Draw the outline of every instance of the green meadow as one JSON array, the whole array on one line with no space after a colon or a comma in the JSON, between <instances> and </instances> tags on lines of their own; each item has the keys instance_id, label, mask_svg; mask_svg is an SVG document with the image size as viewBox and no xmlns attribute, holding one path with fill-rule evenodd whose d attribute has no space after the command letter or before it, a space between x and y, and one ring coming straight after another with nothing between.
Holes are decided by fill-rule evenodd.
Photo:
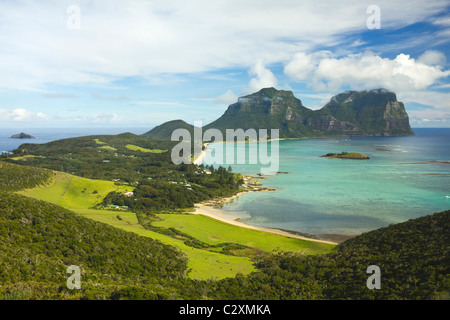
<instances>
[{"instance_id":1,"label":"green meadow","mask_svg":"<svg viewBox=\"0 0 450 320\"><path fill-rule=\"evenodd\" d=\"M49 202L61 206L77 213L87 218L108 224L126 231L133 232L139 235L151 238L176 247L186 254L189 259L188 265L190 269L189 276L195 279L209 279L213 278L220 279L228 277L234 277L237 273L248 274L256 270L253 265L252 261L246 257L231 256L187 246L183 241L148 230L138 223L137 217L134 213L122 210L113 211L107 210L100 210L90 209L95 205L100 203L107 194L112 191L125 192L134 190L128 186L118 186L109 181L95 180L83 178L63 173L57 172L52 180L48 185L25 190L17 193L33 198Z\"/></svg>"},{"instance_id":2,"label":"green meadow","mask_svg":"<svg viewBox=\"0 0 450 320\"><path fill-rule=\"evenodd\" d=\"M127 144L125 147L130 150L134 151L138 151L146 153L162 153L167 152L167 150L157 149L149 149L145 148L130 144Z\"/></svg>"},{"instance_id":3,"label":"green meadow","mask_svg":"<svg viewBox=\"0 0 450 320\"><path fill-rule=\"evenodd\" d=\"M102 142L102 141L98 139L94 139L95 143L101 145L108 144L104 142Z\"/></svg>"},{"instance_id":4,"label":"green meadow","mask_svg":"<svg viewBox=\"0 0 450 320\"><path fill-rule=\"evenodd\" d=\"M220 279L228 277L234 277L237 273L248 274L253 271L256 271L250 259L243 257L236 257L199 249L188 246L182 241L146 229L139 223L135 214L130 212L120 212L101 210L85 209L73 210L81 215L90 219L105 223L123 230L136 233L136 234L158 240L166 244L176 247L186 254L189 260L187 265L190 269L189 276L194 279L206 280L207 279ZM121 216L119 220L117 216Z\"/></svg>"},{"instance_id":5,"label":"green meadow","mask_svg":"<svg viewBox=\"0 0 450 320\"><path fill-rule=\"evenodd\" d=\"M329 244L287 237L256 230L249 229L236 226L201 215L191 215L159 214L158 216L164 220L151 223L155 226L177 229L201 241L212 245L216 245L222 243L238 243L245 246L261 250L266 252L283 251L290 251L301 252L308 254L326 253L334 246Z\"/></svg>"},{"instance_id":6,"label":"green meadow","mask_svg":"<svg viewBox=\"0 0 450 320\"><path fill-rule=\"evenodd\" d=\"M26 156L21 156L9 158L12 160L19 161L25 161L30 158L34 158L38 156L32 155L24 155Z\"/></svg>"},{"instance_id":7,"label":"green meadow","mask_svg":"<svg viewBox=\"0 0 450 320\"><path fill-rule=\"evenodd\" d=\"M111 181L96 180L83 178L60 172L56 172L52 181L46 186L20 191L19 193L30 197L45 201L76 211L75 209L85 209L90 208L101 202L104 197L111 191L123 192L132 191L133 187L121 185L116 185Z\"/></svg>"}]
</instances>

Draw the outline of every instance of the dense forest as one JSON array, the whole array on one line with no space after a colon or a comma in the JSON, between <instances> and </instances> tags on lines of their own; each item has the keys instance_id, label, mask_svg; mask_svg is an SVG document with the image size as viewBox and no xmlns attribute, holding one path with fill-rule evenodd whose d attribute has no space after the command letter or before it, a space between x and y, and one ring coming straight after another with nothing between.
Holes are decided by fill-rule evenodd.
<instances>
[{"instance_id":1,"label":"dense forest","mask_svg":"<svg viewBox=\"0 0 450 320\"><path fill-rule=\"evenodd\" d=\"M35 168L26 166L18 166L3 162L0 161L0 191L15 191L27 188L31 188L40 185L45 184L53 175L52 171L44 169Z\"/></svg>"},{"instance_id":2,"label":"dense forest","mask_svg":"<svg viewBox=\"0 0 450 320\"><path fill-rule=\"evenodd\" d=\"M143 237L103 224L80 217L69 211L57 206L9 193L0 193L0 269L0 296L4 299L29 299L53 299L88 298L97 299L110 298L124 287L128 288L136 285L148 287L147 297L157 298L162 297L170 298L170 289L161 289L166 285L185 278L187 262L183 254L174 248L148 238ZM69 265L79 265L83 273L83 290L79 293L68 290L66 286L67 275L66 270Z\"/></svg>"},{"instance_id":3,"label":"dense forest","mask_svg":"<svg viewBox=\"0 0 450 320\"><path fill-rule=\"evenodd\" d=\"M169 209L186 208L192 207L197 203L217 197L223 197L232 195L238 191L243 181L241 176L228 171L223 167L219 167L216 171L213 166L209 168L211 174L203 174L202 168L196 168L192 165L185 165L181 164L179 169L182 174L181 179L175 179L179 181L168 181L164 179L146 179L140 180L134 191L133 197L128 197L123 194L115 192L111 192L103 201L102 206L115 205L126 206L135 212L149 212Z\"/></svg>"},{"instance_id":4,"label":"dense forest","mask_svg":"<svg viewBox=\"0 0 450 320\"><path fill-rule=\"evenodd\" d=\"M234 299L381 299L450 299L450 211L445 211L369 232L348 240L338 246L334 252L328 255L310 256L288 253L263 258L258 264L259 272L246 277L238 277L218 282L213 293L215 297ZM365 284L370 274L365 273L369 265L378 265L381 271L381 289L369 290Z\"/></svg>"}]
</instances>

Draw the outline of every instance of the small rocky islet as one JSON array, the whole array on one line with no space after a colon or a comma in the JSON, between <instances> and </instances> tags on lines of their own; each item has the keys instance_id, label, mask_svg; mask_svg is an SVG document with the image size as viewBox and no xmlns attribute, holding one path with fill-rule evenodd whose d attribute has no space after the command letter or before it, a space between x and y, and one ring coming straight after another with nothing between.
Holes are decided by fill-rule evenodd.
<instances>
[{"instance_id":1,"label":"small rocky islet","mask_svg":"<svg viewBox=\"0 0 450 320\"><path fill-rule=\"evenodd\" d=\"M12 135L11 138L16 139L34 139L35 137L31 135L21 132L22 133Z\"/></svg>"}]
</instances>

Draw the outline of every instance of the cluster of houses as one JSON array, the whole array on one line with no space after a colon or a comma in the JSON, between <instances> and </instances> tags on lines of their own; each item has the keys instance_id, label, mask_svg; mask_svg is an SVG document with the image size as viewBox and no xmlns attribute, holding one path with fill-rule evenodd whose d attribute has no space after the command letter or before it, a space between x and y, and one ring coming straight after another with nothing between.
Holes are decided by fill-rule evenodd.
<instances>
[{"instance_id":1,"label":"cluster of houses","mask_svg":"<svg viewBox=\"0 0 450 320\"><path fill-rule=\"evenodd\" d=\"M175 184L179 184L186 188L188 190L192 190L191 184L190 184L186 182L182 182L170 181L170 183ZM127 210L130 208L127 206L109 205L108 208L113 209L122 209ZM133 192L126 192L122 194L127 197L131 197L135 195L134 194ZM257 181L253 182L249 182L248 184L257 186L262 185ZM208 170L203 170L203 172L207 174L211 174L212 173ZM114 182L116 182L120 180L121 179L113 179ZM153 178L149 178L147 179L151 179Z\"/></svg>"},{"instance_id":2,"label":"cluster of houses","mask_svg":"<svg viewBox=\"0 0 450 320\"><path fill-rule=\"evenodd\" d=\"M116 205L111 204L113 205L108 205L109 210L110 209L114 209L118 210L122 209L123 210L128 210L129 208L129 206L124 206L126 205L122 206ZM123 195L127 197L130 197L134 195L134 193L132 192L125 192Z\"/></svg>"},{"instance_id":3,"label":"cluster of houses","mask_svg":"<svg viewBox=\"0 0 450 320\"><path fill-rule=\"evenodd\" d=\"M120 209L127 210L130 208L127 206L123 206L113 205L109 205L108 208L113 209Z\"/></svg>"},{"instance_id":4,"label":"cluster of houses","mask_svg":"<svg viewBox=\"0 0 450 320\"><path fill-rule=\"evenodd\" d=\"M184 185L182 186L187 188L187 190L192 190L191 186L192 185L186 182L179 182L171 181L169 182L173 184L177 184Z\"/></svg>"}]
</instances>

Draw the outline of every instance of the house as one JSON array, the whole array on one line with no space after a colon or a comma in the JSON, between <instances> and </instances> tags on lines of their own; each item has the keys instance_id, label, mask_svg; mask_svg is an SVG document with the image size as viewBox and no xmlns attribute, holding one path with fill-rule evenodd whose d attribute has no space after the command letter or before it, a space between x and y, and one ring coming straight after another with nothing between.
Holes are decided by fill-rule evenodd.
<instances>
[{"instance_id":1,"label":"house","mask_svg":"<svg viewBox=\"0 0 450 320\"><path fill-rule=\"evenodd\" d=\"M130 197L134 195L134 193L132 192L127 192L123 194L127 197Z\"/></svg>"}]
</instances>

